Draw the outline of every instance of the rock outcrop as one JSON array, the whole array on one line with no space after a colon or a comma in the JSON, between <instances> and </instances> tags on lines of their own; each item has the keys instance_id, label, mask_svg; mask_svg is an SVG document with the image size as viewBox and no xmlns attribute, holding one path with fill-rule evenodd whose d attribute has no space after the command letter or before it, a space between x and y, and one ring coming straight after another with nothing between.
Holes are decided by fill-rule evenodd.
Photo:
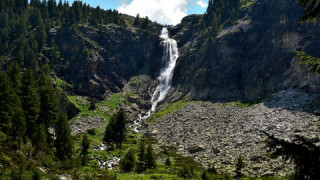
<instances>
[{"instance_id":1,"label":"rock outcrop","mask_svg":"<svg viewBox=\"0 0 320 180\"><path fill-rule=\"evenodd\" d=\"M89 26L81 25L77 28L70 28L60 29L51 34L52 37L66 59L61 60L61 65L56 67L56 71L59 75L63 79L74 86L73 90L77 94L102 99L113 93L119 93L131 77L135 75L144 74L151 75L152 77L156 76L159 71L161 62L162 49L158 35L162 27L155 26L155 31L148 31L132 27L124 28L113 24L109 24L98 29Z\"/></svg>"},{"instance_id":2,"label":"rock outcrop","mask_svg":"<svg viewBox=\"0 0 320 180\"><path fill-rule=\"evenodd\" d=\"M304 51L314 56L320 56L320 35L320 31L318 27L312 24L300 23L298 21L301 16L302 9L295 0L257 0L250 6L240 10L239 20L235 22L233 26L224 27L218 34L212 34L210 30L204 31L199 31L201 24L197 16L191 16L184 19L180 25L170 28L171 33L179 43L181 57L179 58L174 77L174 86L177 92L181 92L185 95L190 93L191 99L198 100L243 100L254 101L265 98L268 95L290 87L300 87L305 90L318 93L320 88L319 77L308 75L306 66L299 64L294 51Z\"/></svg>"}]
</instances>

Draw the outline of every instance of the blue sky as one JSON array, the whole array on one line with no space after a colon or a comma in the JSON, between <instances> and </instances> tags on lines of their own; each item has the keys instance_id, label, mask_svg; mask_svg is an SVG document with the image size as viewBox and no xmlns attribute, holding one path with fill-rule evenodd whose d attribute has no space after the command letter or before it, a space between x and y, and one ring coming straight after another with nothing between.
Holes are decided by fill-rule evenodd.
<instances>
[{"instance_id":1,"label":"blue sky","mask_svg":"<svg viewBox=\"0 0 320 180\"><path fill-rule=\"evenodd\" d=\"M156 21L163 24L172 24L174 25L180 22L183 17L190 14L203 14L206 10L208 0L81 0L84 2L94 7L99 6L104 9L118 9L121 13L125 13L134 16L139 13L141 17L148 16L151 20ZM73 0L69 0L69 2L73 2Z\"/></svg>"}]
</instances>

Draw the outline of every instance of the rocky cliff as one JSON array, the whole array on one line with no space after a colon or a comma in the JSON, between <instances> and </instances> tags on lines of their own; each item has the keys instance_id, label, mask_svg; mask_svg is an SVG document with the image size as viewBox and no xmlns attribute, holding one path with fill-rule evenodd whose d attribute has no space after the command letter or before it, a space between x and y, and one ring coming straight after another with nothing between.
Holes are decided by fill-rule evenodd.
<instances>
[{"instance_id":1,"label":"rocky cliff","mask_svg":"<svg viewBox=\"0 0 320 180\"><path fill-rule=\"evenodd\" d=\"M73 89L76 94L94 97L99 99L103 99L110 94L120 92L129 79L135 75L144 74L156 76L159 71L162 52L158 35L161 29L161 25L153 24L153 29L147 31L142 29L132 27L124 28L113 24L109 24L98 29L83 25L76 28L71 27L57 30L52 30L50 34L66 59L62 59L61 65L56 67L56 71L64 80L73 85Z\"/></svg>"},{"instance_id":2,"label":"rocky cliff","mask_svg":"<svg viewBox=\"0 0 320 180\"><path fill-rule=\"evenodd\" d=\"M232 26L226 26L221 29L217 35L207 30L201 30L201 24L198 16L191 16L184 19L181 24L170 29L173 36L179 42L181 57L179 58L174 77L174 85L175 89L171 97L177 98L190 93L191 99L204 100L237 100L256 101L262 99L271 93L291 87L302 88L310 92L319 92L319 78L314 75L307 74L307 68L299 64L299 60L295 56L295 50L304 51L315 56L319 56L320 48L319 42L320 38L319 36L320 32L318 27L311 24L302 24L297 21L301 15L302 10L295 0L257 0L251 6L240 8L239 19L234 22Z\"/></svg>"}]
</instances>

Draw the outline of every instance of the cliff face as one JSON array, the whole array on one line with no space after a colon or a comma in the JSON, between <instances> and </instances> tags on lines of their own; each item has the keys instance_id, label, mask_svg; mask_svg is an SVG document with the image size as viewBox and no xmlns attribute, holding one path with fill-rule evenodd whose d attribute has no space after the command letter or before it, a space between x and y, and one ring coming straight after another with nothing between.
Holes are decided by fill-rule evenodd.
<instances>
[{"instance_id":1,"label":"cliff face","mask_svg":"<svg viewBox=\"0 0 320 180\"><path fill-rule=\"evenodd\" d=\"M68 58L62 66L56 68L58 75L74 86L73 90L78 94L94 97L101 99L112 93L120 92L129 79L135 75L141 74L156 75L154 72L159 72L159 68L162 52L158 35L162 27L158 26L154 26L156 30L148 32L137 28L123 28L114 24L110 24L97 29L86 26L80 26L77 28L68 28L60 30L51 34L62 53Z\"/></svg>"},{"instance_id":2,"label":"cliff face","mask_svg":"<svg viewBox=\"0 0 320 180\"><path fill-rule=\"evenodd\" d=\"M181 24L170 29L171 33L179 43L181 56L178 61L174 77L174 85L175 89L172 96L185 95L190 93L191 99L210 100L244 100L255 101L263 98L270 93L291 87L296 87L313 92L318 92L320 87L319 78L314 75L307 74L307 67L303 66L299 64L294 52L295 50L304 51L315 56L320 56L320 51L319 36L320 32L318 27L311 24L302 24L297 21L301 15L302 10L295 0L257 0L254 4L246 8L241 9L239 19L233 26L225 27L216 35L210 34L210 31L204 32L199 31L201 25L196 16L191 16L184 19ZM191 25L192 29L187 27Z\"/></svg>"}]
</instances>

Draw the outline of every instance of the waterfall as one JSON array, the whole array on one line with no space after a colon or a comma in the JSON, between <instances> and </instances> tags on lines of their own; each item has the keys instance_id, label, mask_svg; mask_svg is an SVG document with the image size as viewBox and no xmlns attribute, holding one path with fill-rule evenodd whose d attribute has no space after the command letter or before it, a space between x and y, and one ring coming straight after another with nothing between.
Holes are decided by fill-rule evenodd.
<instances>
[{"instance_id":1,"label":"waterfall","mask_svg":"<svg viewBox=\"0 0 320 180\"><path fill-rule=\"evenodd\" d=\"M173 75L176 62L179 56L178 50L177 43L174 39L169 38L169 36L167 28L163 28L161 32L160 38L162 39L162 44L164 48L163 51L162 61L165 65L165 67L161 69L161 71L159 77L157 78L158 82L158 86L153 94L151 101L152 105L151 112L155 111L158 104L160 102L165 98L171 87L171 83Z\"/></svg>"},{"instance_id":2,"label":"waterfall","mask_svg":"<svg viewBox=\"0 0 320 180\"><path fill-rule=\"evenodd\" d=\"M163 45L163 49L162 64L165 64L164 65L161 69L160 74L157 79L157 83L158 85L152 96L151 100L152 108L143 116L141 113L138 118L134 123L135 123L134 127L134 131L138 132L138 127L142 126L141 125L141 121L146 119L150 117L152 112L156 110L158 103L162 101L165 98L171 87L172 78L173 78L174 69L176 65L176 60L178 59L179 55L177 44L175 40L170 38L169 35L167 28L163 28L161 32L160 37L162 39L161 44Z\"/></svg>"}]
</instances>

